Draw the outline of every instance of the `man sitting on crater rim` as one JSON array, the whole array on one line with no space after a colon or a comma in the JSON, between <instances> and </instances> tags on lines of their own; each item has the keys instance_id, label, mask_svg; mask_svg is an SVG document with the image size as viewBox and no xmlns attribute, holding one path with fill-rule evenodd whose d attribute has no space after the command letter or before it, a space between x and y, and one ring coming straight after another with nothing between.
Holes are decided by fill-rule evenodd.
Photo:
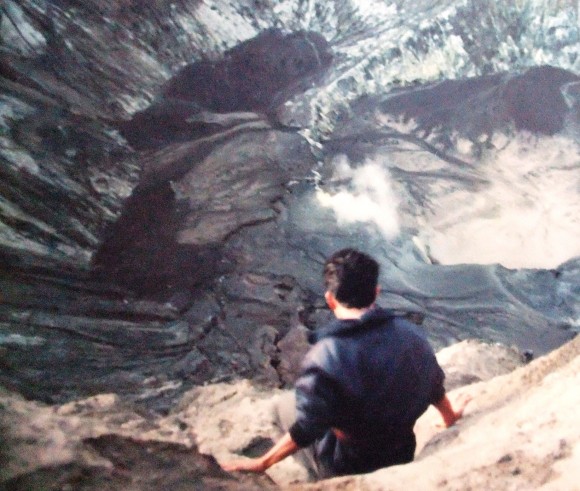
<instances>
[{"instance_id":1,"label":"man sitting on crater rim","mask_svg":"<svg viewBox=\"0 0 580 491\"><path fill-rule=\"evenodd\" d=\"M417 442L413 429L416 421L432 403L438 409L446 427L453 425L462 415L468 399L461 401L455 410L447 397L443 386L444 374L426 337L419 327L387 310L374 305L378 292L379 265L373 258L357 250L348 248L334 253L326 262L324 268L325 298L336 319L324 328L314 332L309 340L313 345L305 357L300 375L295 384L295 414L287 432L272 448L261 457L224 463L223 468L228 471L263 472L274 464L303 448L317 478L366 473L385 467L412 462Z\"/></svg>"}]
</instances>

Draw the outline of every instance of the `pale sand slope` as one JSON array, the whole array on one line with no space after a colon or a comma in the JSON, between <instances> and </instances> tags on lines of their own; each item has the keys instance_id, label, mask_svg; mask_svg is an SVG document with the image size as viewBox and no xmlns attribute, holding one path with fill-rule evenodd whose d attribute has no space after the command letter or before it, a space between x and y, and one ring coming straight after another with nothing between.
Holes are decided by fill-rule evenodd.
<instances>
[{"instance_id":1,"label":"pale sand slope","mask_svg":"<svg viewBox=\"0 0 580 491\"><path fill-rule=\"evenodd\" d=\"M471 341L461 343L441 351L438 356L449 377L451 385L468 381L492 379L461 387L449 393L452 400L464 393L474 397L461 424L444 431L434 426L440 419L435 411L429 410L417 424L419 451L430 438L435 436L413 464L381 470L369 475L334 479L313 484L304 483L305 474L292 458L271 468L267 474L284 489L333 490L337 488L359 490L424 490L435 489L458 490L580 490L580 427L575 416L580 413L580 337L557 350L520 368L519 354L508 348ZM202 453L210 454L222 461L253 450L259 453L277 434L272 415L272 403L282 391L262 390L245 380L236 383L207 385L190 391L173 413L164 418L141 415L115 395L103 395L61 406L49 406L25 400L7 391L0 390L0 417L2 438L9 446L9 452L3 456L1 476L5 479L50 466L72 462L106 470L113 467L103 455L88 450L82 439L108 434L118 434L143 440L173 442L190 448L196 443Z\"/></svg>"}]
</instances>

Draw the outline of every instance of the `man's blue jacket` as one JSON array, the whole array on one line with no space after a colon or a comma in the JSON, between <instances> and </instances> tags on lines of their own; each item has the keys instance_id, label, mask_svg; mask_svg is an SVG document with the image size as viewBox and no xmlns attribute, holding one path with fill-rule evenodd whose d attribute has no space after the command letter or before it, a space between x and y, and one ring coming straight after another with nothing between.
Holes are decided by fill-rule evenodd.
<instances>
[{"instance_id":1,"label":"man's blue jacket","mask_svg":"<svg viewBox=\"0 0 580 491\"><path fill-rule=\"evenodd\" d=\"M314 345L307 354L303 363L301 375L296 383L297 420L289 430L293 440L302 448L314 443L320 477L365 473L387 466L412 461L415 449L414 424L430 404L439 402L444 396L444 375L427 340L420 328L387 310L376 307L365 313L359 320L335 320L324 329L314 332L311 341Z\"/></svg>"}]
</instances>

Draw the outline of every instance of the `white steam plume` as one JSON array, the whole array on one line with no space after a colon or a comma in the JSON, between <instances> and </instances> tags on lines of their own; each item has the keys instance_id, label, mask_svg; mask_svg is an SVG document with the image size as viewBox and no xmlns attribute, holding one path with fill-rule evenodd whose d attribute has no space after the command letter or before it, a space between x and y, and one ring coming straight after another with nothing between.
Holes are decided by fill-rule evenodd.
<instances>
[{"instance_id":1,"label":"white steam plume","mask_svg":"<svg viewBox=\"0 0 580 491\"><path fill-rule=\"evenodd\" d=\"M393 189L388 171L377 162L368 161L363 165L355 169L350 166L348 160L345 156L336 157L334 162L335 172L333 178L344 182L337 192L330 194L319 188L317 196L319 201L323 206L332 208L336 214L339 225L346 225L358 222L374 223L386 238L394 238L399 232L399 223L397 210L399 202L398 198Z\"/></svg>"},{"instance_id":2,"label":"white steam plume","mask_svg":"<svg viewBox=\"0 0 580 491\"><path fill-rule=\"evenodd\" d=\"M430 256L442 264L501 264L510 268L528 268L551 269L580 254L580 145L563 136L536 138L526 134L510 139L497 135L493 142L495 150L466 174L473 173L479 187L474 191L472 181L463 186L459 180L451 188L446 180L439 181L434 171L432 179L421 179L414 182L415 187L423 185L424 203L429 203L429 209L417 209L413 216L400 217L399 198L395 192L387 165L402 165L396 162L369 161L358 168L352 168L345 156L336 159L333 180L343 184L332 194L319 189L318 199L321 204L333 209L341 226L358 222L374 223L388 240L400 234L400 221L411 225L422 214L423 220L413 226L422 229L416 244L424 244ZM414 172L435 167L433 161L422 162L416 158L408 163L410 179ZM481 186L481 177L488 181L490 186ZM460 142L459 146L466 152L469 145ZM439 160L436 167L448 165Z\"/></svg>"}]
</instances>

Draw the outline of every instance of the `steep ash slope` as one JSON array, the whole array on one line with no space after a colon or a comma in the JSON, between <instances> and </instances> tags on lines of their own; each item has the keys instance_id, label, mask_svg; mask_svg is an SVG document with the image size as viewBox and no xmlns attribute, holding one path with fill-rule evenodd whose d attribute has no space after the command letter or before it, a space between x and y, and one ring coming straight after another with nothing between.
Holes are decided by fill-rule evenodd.
<instances>
[{"instance_id":1,"label":"steep ash slope","mask_svg":"<svg viewBox=\"0 0 580 491\"><path fill-rule=\"evenodd\" d=\"M189 391L167 417L143 414L114 394L103 394L57 406L45 406L4 390L0 391L0 413L5 427L0 436L0 485L12 490L32 490L71 486L84 489L161 489L169 484L178 489L319 489L402 490L411 488L452 490L470 487L504 490L513 489L577 489L578 444L580 436L575 420L579 392L569 389L578 383L580 351L578 339L522 367L513 349L471 341L454 345L439 353L446 370L462 381L450 394L451 399L467 393L473 397L464 418L457 426L443 431L435 426L439 417L435 410L427 412L417 423L418 453L415 463L381 470L371 474L307 483L305 473L289 459L270 468L267 476L226 475L215 462L263 451L277 435L271 412L272 404L281 391L264 390L246 381L205 385Z\"/></svg>"}]
</instances>

